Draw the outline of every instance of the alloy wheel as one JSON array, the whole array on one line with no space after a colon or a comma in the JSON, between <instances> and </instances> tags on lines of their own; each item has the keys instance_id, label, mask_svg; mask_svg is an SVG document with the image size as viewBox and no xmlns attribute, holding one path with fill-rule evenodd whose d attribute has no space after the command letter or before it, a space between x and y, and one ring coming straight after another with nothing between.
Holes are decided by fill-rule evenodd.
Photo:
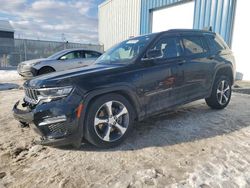
<instances>
[{"instance_id":1,"label":"alloy wheel","mask_svg":"<svg viewBox=\"0 0 250 188\"><path fill-rule=\"evenodd\" d=\"M127 109L125 105L120 102L116 101L109 101L105 103L98 109L98 110L95 116L94 123L94 128L96 133L101 140L108 142L112 142L117 140L121 138L125 133L129 125L129 114Z\"/></svg>"},{"instance_id":2,"label":"alloy wheel","mask_svg":"<svg viewBox=\"0 0 250 188\"><path fill-rule=\"evenodd\" d=\"M217 93L217 99L220 105L225 105L228 101L230 96L231 90L229 83L225 80L223 80L218 84Z\"/></svg>"}]
</instances>

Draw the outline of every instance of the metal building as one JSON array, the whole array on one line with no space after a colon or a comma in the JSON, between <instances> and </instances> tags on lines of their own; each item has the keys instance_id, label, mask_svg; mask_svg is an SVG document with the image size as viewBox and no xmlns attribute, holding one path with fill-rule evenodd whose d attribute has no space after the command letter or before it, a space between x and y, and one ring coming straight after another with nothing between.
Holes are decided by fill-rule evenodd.
<instances>
[{"instance_id":1,"label":"metal building","mask_svg":"<svg viewBox=\"0 0 250 188\"><path fill-rule=\"evenodd\" d=\"M13 28L8 21L4 20L0 20L0 55L1 57L4 53L5 54L10 51L13 51L14 47L14 30Z\"/></svg>"},{"instance_id":2,"label":"metal building","mask_svg":"<svg viewBox=\"0 0 250 188\"><path fill-rule=\"evenodd\" d=\"M113 45L123 40L132 36L136 36L140 34L140 11L139 11L141 7L140 5L141 1L139 0L106 0L100 5L99 6L99 33L100 45L104 44L105 49L109 48Z\"/></svg>"},{"instance_id":3,"label":"metal building","mask_svg":"<svg viewBox=\"0 0 250 188\"><path fill-rule=\"evenodd\" d=\"M105 0L99 7L99 42L104 45L104 49L106 50L115 44L132 36L162 31L174 28L186 28L203 29L211 26L213 30L221 35L235 53L237 65L237 71L243 73L243 79L250 80L250 63L248 63L247 50L250 40L247 34L250 33L250 28L247 24L250 17L250 12L248 8L250 5L250 1L242 0Z\"/></svg>"}]
</instances>

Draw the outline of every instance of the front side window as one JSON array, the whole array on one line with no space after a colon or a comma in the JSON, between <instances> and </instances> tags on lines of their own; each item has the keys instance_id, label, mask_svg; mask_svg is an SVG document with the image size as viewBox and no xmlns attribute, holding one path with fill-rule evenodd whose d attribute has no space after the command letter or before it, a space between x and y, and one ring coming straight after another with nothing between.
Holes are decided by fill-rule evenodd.
<instances>
[{"instance_id":1,"label":"front side window","mask_svg":"<svg viewBox=\"0 0 250 188\"><path fill-rule=\"evenodd\" d=\"M82 55L80 51L73 51L75 52L71 52L64 55L60 57L60 60L70 60L75 59L82 58Z\"/></svg>"},{"instance_id":2,"label":"front side window","mask_svg":"<svg viewBox=\"0 0 250 188\"><path fill-rule=\"evenodd\" d=\"M159 57L162 58L172 58L179 57L181 54L181 47L179 41L177 37L173 37L165 36L163 37L161 37L158 41L149 51L160 51L161 56Z\"/></svg>"},{"instance_id":3,"label":"front side window","mask_svg":"<svg viewBox=\"0 0 250 188\"><path fill-rule=\"evenodd\" d=\"M121 63L125 64L131 62L131 60L135 59L146 47L153 39L155 36L155 34L152 34L148 35L132 38L121 43L115 46L110 49L99 58L97 59L96 63L99 64Z\"/></svg>"},{"instance_id":4,"label":"front side window","mask_svg":"<svg viewBox=\"0 0 250 188\"><path fill-rule=\"evenodd\" d=\"M207 52L207 51L204 47L201 37L191 36L185 36L187 37L183 37L183 42L185 49L185 51L186 55L190 55L199 54Z\"/></svg>"}]
</instances>

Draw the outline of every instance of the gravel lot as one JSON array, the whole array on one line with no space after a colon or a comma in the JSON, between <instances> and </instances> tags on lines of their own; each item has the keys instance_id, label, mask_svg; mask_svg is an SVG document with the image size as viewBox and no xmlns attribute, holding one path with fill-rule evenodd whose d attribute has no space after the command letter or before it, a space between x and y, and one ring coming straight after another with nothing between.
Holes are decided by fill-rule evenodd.
<instances>
[{"instance_id":1,"label":"gravel lot","mask_svg":"<svg viewBox=\"0 0 250 188\"><path fill-rule=\"evenodd\" d=\"M20 128L17 122L13 119L11 111L13 104L23 96L23 90L0 91L0 187L108 187L115 187L119 188L128 187L196 187L208 188L225 187L241 187L246 188L250 187L250 95L238 94L233 94L231 103L225 110L210 110L202 100L181 107L173 111L157 115L137 124L131 136L120 146L112 149L104 150L97 149L89 144L83 144L80 150L74 150L70 148L60 148L44 147L33 144L37 136L30 128Z\"/></svg>"},{"instance_id":2,"label":"gravel lot","mask_svg":"<svg viewBox=\"0 0 250 188\"><path fill-rule=\"evenodd\" d=\"M19 128L17 122L12 118L11 109L14 102L23 95L21 90L0 92L0 104L1 108L0 121L0 186L13 187L52 187L136 187L150 186L161 187L167 186L180 187L250 187L250 117L250 96L241 94L233 95L232 102L227 109L220 111L210 110L203 101L199 101L170 112L156 116L137 124L135 130L126 142L119 147L108 150L99 150L88 144L83 145L81 149L77 151L66 148L60 149L34 145L35 134L28 128Z\"/></svg>"}]
</instances>

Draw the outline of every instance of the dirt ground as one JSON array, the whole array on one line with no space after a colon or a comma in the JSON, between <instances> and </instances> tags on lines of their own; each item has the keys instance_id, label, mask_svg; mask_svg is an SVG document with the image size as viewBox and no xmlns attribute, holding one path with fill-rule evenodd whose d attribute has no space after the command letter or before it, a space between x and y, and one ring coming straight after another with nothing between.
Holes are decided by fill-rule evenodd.
<instances>
[{"instance_id":1,"label":"dirt ground","mask_svg":"<svg viewBox=\"0 0 250 188\"><path fill-rule=\"evenodd\" d=\"M190 187L213 188L222 187L229 188L239 187L246 188L250 187L250 95L238 94L233 94L231 103L225 110L212 110L201 100L179 108L173 111L157 115L137 124L131 136L120 146L112 149L100 150L89 144L83 144L80 150L74 150L70 148L60 148L44 147L34 144L34 140L38 136L29 128L20 128L12 116L11 110L14 103L23 96L23 90L11 90L7 91L0 91L0 187L77 187L115 187L120 188L131 187Z\"/></svg>"}]
</instances>

